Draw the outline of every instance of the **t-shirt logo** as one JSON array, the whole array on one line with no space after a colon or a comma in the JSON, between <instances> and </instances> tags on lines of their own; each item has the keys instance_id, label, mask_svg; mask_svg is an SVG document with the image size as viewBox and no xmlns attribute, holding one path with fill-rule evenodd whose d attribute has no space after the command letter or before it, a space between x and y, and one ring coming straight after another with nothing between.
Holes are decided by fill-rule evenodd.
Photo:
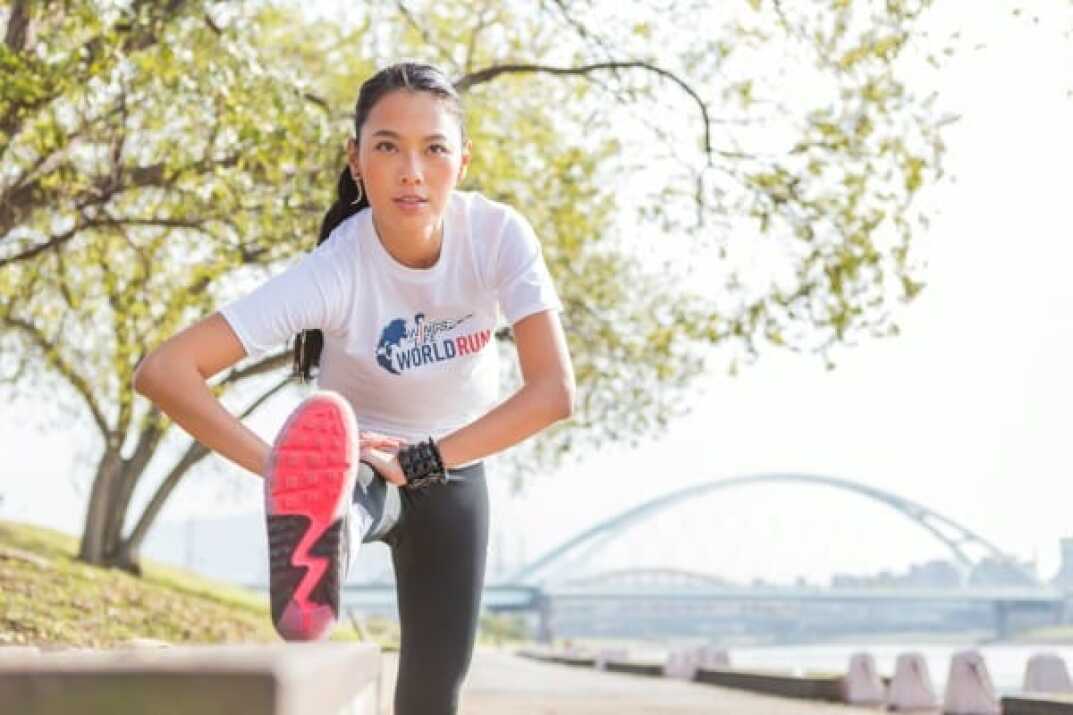
<instances>
[{"instance_id":1,"label":"t-shirt logo","mask_svg":"<svg viewBox=\"0 0 1073 715\"><path fill-rule=\"evenodd\" d=\"M402 318L393 319L383 329L375 352L377 363L388 372L399 376L404 371L464 355L478 353L490 340L491 330L479 330L466 335L453 337L437 336L451 331L472 317L472 313L456 319L426 320L424 313L415 313L412 325Z\"/></svg>"}]
</instances>

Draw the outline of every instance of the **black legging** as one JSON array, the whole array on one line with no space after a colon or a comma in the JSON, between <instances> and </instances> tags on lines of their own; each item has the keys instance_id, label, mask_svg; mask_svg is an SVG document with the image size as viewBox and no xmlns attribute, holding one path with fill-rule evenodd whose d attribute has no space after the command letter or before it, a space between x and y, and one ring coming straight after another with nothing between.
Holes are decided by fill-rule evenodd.
<instances>
[{"instance_id":1,"label":"black legging","mask_svg":"<svg viewBox=\"0 0 1073 715\"><path fill-rule=\"evenodd\" d=\"M398 673L394 702L394 715L453 715L457 712L460 689L471 661L477 631L488 541L489 502L483 462L448 471L448 482L415 490L400 488L382 479L369 464L360 461L354 497L374 518L362 542L382 541L390 546L395 574L401 634Z\"/></svg>"}]
</instances>

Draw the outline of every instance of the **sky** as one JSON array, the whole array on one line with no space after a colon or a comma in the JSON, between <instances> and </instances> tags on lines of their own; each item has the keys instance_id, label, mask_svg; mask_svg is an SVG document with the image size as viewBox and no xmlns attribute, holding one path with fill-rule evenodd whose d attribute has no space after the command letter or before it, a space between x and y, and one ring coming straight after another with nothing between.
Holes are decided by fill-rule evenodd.
<instances>
[{"instance_id":1,"label":"sky","mask_svg":"<svg viewBox=\"0 0 1073 715\"><path fill-rule=\"evenodd\" d=\"M1073 128L1071 11L1041 0L1015 4L1026 12L1014 20L1010 3L978 4L971 15L951 8L937 20L987 44L954 58L939 79L940 104L962 118L946 129L948 179L933 191L937 212L918 245L927 261L927 289L900 315L901 336L869 341L839 353L836 370L827 371L819 359L771 351L733 377L718 373L702 378L692 414L634 450L617 447L579 459L555 474L540 475L519 495L492 472L492 563L533 558L589 526L649 499L689 485L739 475L778 472L819 474L857 481L915 501L977 532L1019 558L1034 559L1046 579L1058 568L1058 539L1073 536L1073 455L1068 448L1068 403L1073 390L1073 283L1067 277L1073 253L1073 224L1068 217ZM715 493L633 528L595 558L605 567L675 564L736 579L825 581L833 572L872 573L949 555L938 542L890 509L861 497L821 486L763 485ZM22 402L0 407L1 517L37 522L77 533L81 528L85 496L71 484L89 477L75 466L93 455L84 424L73 422L40 430L49 408ZM163 516L168 519L258 508L259 492L252 477L218 464L179 489ZM248 424L269 441L293 403L279 401ZM219 497L222 481L232 485Z\"/></svg>"}]
</instances>

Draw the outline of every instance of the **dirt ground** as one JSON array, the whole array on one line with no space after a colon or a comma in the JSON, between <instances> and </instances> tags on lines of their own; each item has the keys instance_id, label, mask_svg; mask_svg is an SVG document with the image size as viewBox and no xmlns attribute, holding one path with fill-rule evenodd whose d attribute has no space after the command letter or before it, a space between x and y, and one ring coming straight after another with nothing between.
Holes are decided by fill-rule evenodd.
<instances>
[{"instance_id":1,"label":"dirt ground","mask_svg":"<svg viewBox=\"0 0 1073 715\"><path fill-rule=\"evenodd\" d=\"M478 648L463 688L459 715L635 715L661 713L676 715L854 715L878 711L839 705L758 695L704 684L600 671L539 662L489 648ZM397 653L384 653L381 683L381 715L391 715L397 662Z\"/></svg>"}]
</instances>

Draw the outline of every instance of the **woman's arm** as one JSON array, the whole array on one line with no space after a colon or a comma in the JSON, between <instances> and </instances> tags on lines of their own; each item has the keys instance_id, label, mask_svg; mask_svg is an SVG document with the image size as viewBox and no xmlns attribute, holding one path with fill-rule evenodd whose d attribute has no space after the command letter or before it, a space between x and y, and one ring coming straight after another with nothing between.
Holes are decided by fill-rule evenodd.
<instances>
[{"instance_id":1,"label":"woman's arm","mask_svg":"<svg viewBox=\"0 0 1073 715\"><path fill-rule=\"evenodd\" d=\"M437 443L444 464L448 468L487 456L503 450L540 431L556 421L570 417L573 411L575 388L574 374L558 312L545 309L514 322L513 329L524 384L513 395L473 422L441 438ZM374 450L363 455L385 479L400 485L406 483L395 453Z\"/></svg>"},{"instance_id":2,"label":"woman's arm","mask_svg":"<svg viewBox=\"0 0 1073 715\"><path fill-rule=\"evenodd\" d=\"M575 378L558 312L551 309L532 314L512 325L524 384L509 398L475 421L436 441L445 465L449 467L487 456L503 450L542 430L556 421L570 417L573 412Z\"/></svg>"},{"instance_id":3,"label":"woman's arm","mask_svg":"<svg viewBox=\"0 0 1073 715\"><path fill-rule=\"evenodd\" d=\"M264 476L272 447L227 410L208 387L207 380L247 355L244 347L225 318L217 312L207 318L178 333L147 356L134 372L133 381L134 390L149 399L200 443L260 477ZM401 442L395 438L368 431L360 431L358 437L360 454L373 449L396 452Z\"/></svg>"},{"instance_id":4,"label":"woman's arm","mask_svg":"<svg viewBox=\"0 0 1073 715\"><path fill-rule=\"evenodd\" d=\"M258 476L263 476L272 447L222 406L205 381L245 357L258 359L271 353L302 330L315 329L335 333L341 331L351 310L353 275L353 244L333 236L251 291L169 338L142 361L133 375L134 390L148 398L200 443Z\"/></svg>"},{"instance_id":5,"label":"woman's arm","mask_svg":"<svg viewBox=\"0 0 1073 715\"><path fill-rule=\"evenodd\" d=\"M207 379L246 356L245 350L225 319L217 312L177 333L144 358L135 371L133 378L133 388L154 403L176 423L202 444L257 475L262 477L271 447L223 406L208 386Z\"/></svg>"}]
</instances>

